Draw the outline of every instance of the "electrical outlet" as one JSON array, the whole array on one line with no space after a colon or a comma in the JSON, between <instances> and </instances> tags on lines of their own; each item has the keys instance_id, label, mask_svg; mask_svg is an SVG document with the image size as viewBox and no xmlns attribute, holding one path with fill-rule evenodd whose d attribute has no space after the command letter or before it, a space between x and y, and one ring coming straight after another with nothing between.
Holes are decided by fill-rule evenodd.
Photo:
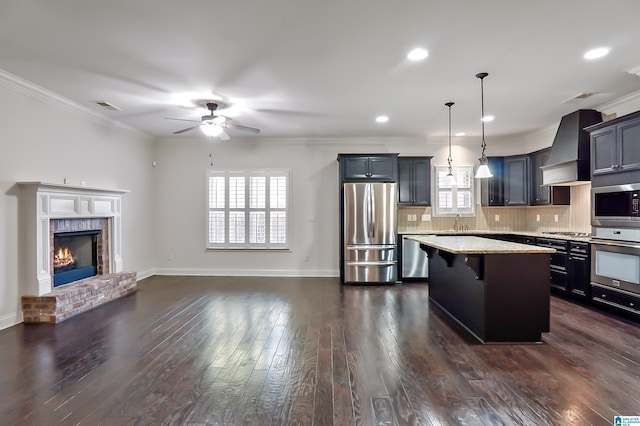
<instances>
[{"instance_id":1,"label":"electrical outlet","mask_svg":"<svg viewBox=\"0 0 640 426\"><path fill-rule=\"evenodd\" d=\"M540 222L540 216L538 213L536 216L536 221L539 222Z\"/></svg>"},{"instance_id":2,"label":"electrical outlet","mask_svg":"<svg viewBox=\"0 0 640 426\"><path fill-rule=\"evenodd\" d=\"M417 216L418 215L414 214L412 216L412 221L415 221L413 222L417 221Z\"/></svg>"},{"instance_id":3,"label":"electrical outlet","mask_svg":"<svg viewBox=\"0 0 640 426\"><path fill-rule=\"evenodd\" d=\"M554 222L559 222L559 217L556 213L554 216Z\"/></svg>"},{"instance_id":4,"label":"electrical outlet","mask_svg":"<svg viewBox=\"0 0 640 426\"><path fill-rule=\"evenodd\" d=\"M494 219L495 222L499 222L500 220L500 216L499 214L495 214Z\"/></svg>"},{"instance_id":5,"label":"electrical outlet","mask_svg":"<svg viewBox=\"0 0 640 426\"><path fill-rule=\"evenodd\" d=\"M407 216L407 221L411 222L412 220L412 216L413 215L409 214Z\"/></svg>"},{"instance_id":6,"label":"electrical outlet","mask_svg":"<svg viewBox=\"0 0 640 426\"><path fill-rule=\"evenodd\" d=\"M421 219L423 222L427 222L431 220L431 215L429 214L423 214L421 218Z\"/></svg>"}]
</instances>

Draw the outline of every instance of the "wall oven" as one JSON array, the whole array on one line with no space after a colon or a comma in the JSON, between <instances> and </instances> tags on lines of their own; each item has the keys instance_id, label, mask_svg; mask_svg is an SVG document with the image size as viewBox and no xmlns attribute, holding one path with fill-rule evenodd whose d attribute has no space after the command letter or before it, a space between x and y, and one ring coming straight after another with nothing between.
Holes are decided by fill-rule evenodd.
<instances>
[{"instance_id":1,"label":"wall oven","mask_svg":"<svg viewBox=\"0 0 640 426\"><path fill-rule=\"evenodd\" d=\"M622 309L640 315L640 228L617 228L593 226L592 230L591 249L591 270L592 300L596 302Z\"/></svg>"}]
</instances>

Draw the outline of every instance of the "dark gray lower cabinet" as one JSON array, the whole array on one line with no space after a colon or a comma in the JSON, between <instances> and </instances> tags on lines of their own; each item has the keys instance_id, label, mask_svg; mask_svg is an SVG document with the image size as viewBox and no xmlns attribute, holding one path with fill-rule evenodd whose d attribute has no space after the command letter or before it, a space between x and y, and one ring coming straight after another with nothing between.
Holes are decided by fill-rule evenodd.
<instances>
[{"instance_id":1,"label":"dark gray lower cabinet","mask_svg":"<svg viewBox=\"0 0 640 426\"><path fill-rule=\"evenodd\" d=\"M595 284L591 284L591 298L594 303L601 306L605 306L610 308L614 308L619 311L632 315L635 319L640 318L640 295Z\"/></svg>"},{"instance_id":2,"label":"dark gray lower cabinet","mask_svg":"<svg viewBox=\"0 0 640 426\"><path fill-rule=\"evenodd\" d=\"M588 299L590 287L590 254L589 243L583 242L579 242L569 241L569 249L567 271L568 278L567 281L567 291L574 296L581 298Z\"/></svg>"}]
</instances>

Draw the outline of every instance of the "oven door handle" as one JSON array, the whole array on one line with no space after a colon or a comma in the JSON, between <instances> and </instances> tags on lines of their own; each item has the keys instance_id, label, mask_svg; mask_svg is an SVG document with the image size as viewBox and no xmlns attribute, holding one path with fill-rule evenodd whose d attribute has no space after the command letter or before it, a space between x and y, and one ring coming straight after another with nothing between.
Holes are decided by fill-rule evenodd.
<instances>
[{"instance_id":1,"label":"oven door handle","mask_svg":"<svg viewBox=\"0 0 640 426\"><path fill-rule=\"evenodd\" d=\"M636 244L621 242L616 242L605 240L600 240L592 239L591 242L592 245L602 245L620 247L631 248L636 249L640 249L640 244Z\"/></svg>"}]
</instances>

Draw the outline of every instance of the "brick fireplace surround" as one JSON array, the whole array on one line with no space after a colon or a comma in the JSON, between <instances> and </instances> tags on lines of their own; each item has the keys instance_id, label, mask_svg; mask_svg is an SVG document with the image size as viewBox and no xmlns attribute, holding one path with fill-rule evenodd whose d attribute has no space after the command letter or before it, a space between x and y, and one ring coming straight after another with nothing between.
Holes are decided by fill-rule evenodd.
<instances>
[{"instance_id":1,"label":"brick fireplace surround","mask_svg":"<svg viewBox=\"0 0 640 426\"><path fill-rule=\"evenodd\" d=\"M28 256L24 259L26 280L23 284L22 298L23 322L39 322L56 323L123 296L136 291L136 272L122 272L121 241L121 197L129 191L68 185L50 184L39 182L19 182L23 192L20 200L24 223L21 227ZM98 239L98 275L53 288L53 233L95 230L100 232Z\"/></svg>"}]
</instances>

